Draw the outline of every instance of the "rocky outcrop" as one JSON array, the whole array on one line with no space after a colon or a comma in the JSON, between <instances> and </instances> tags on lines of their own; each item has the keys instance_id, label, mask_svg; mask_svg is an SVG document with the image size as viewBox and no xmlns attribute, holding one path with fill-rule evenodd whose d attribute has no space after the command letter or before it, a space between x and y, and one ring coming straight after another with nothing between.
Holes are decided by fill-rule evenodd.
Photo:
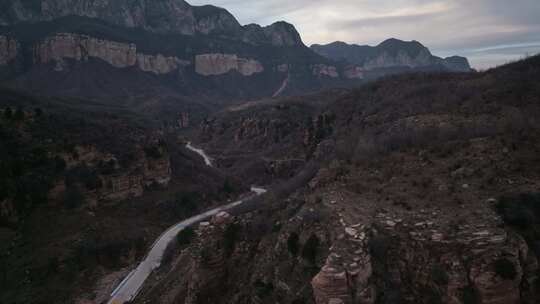
<instances>
[{"instance_id":1,"label":"rocky outcrop","mask_svg":"<svg viewBox=\"0 0 540 304\"><path fill-rule=\"evenodd\" d=\"M151 158L147 158L144 163L144 174L143 172L145 186L157 185L162 186L167 186L171 179L171 166L169 157L164 156L156 159Z\"/></svg>"},{"instance_id":2,"label":"rocky outcrop","mask_svg":"<svg viewBox=\"0 0 540 304\"><path fill-rule=\"evenodd\" d=\"M317 64L312 67L312 72L314 76L324 76L332 78L338 78L339 74L336 67L334 66L330 66L323 64Z\"/></svg>"},{"instance_id":3,"label":"rocky outcrop","mask_svg":"<svg viewBox=\"0 0 540 304\"><path fill-rule=\"evenodd\" d=\"M296 30L293 25L285 22L277 22L265 27L255 24L250 24L243 27L242 40L245 42L256 45L264 44L268 44L279 47L288 46L304 46L301 38L299 34Z\"/></svg>"},{"instance_id":4,"label":"rocky outcrop","mask_svg":"<svg viewBox=\"0 0 540 304\"><path fill-rule=\"evenodd\" d=\"M364 227L347 227L339 240L332 247L332 251L326 260L325 264L317 275L312 279L311 283L313 290L315 302L319 304L339 303L346 304L360 303L361 304L371 304L375 303L376 297L376 292L375 287L372 282L373 268L368 247L368 241Z\"/></svg>"},{"instance_id":5,"label":"rocky outcrop","mask_svg":"<svg viewBox=\"0 0 540 304\"><path fill-rule=\"evenodd\" d=\"M105 186L97 194L97 200L115 201L119 201L124 200L130 198L138 197L142 196L144 191L143 184L143 175L135 173L127 174L119 174L108 176L104 176L103 178Z\"/></svg>"},{"instance_id":6,"label":"rocky outcrop","mask_svg":"<svg viewBox=\"0 0 540 304\"><path fill-rule=\"evenodd\" d=\"M91 58L95 58L100 59L117 68L137 67L141 70L147 72L151 72L155 74L165 74L170 73L183 67L189 65L189 61L183 60L176 57L167 57L160 54L152 55L137 53L137 48L135 44L124 43L100 39L84 35L68 33L59 33L46 39L34 47L33 51L34 55L34 62L43 64L53 62L57 63L57 70L63 70L63 59L70 59L78 61L85 61Z\"/></svg>"},{"instance_id":7,"label":"rocky outcrop","mask_svg":"<svg viewBox=\"0 0 540 304\"><path fill-rule=\"evenodd\" d=\"M538 264L535 254L530 250L522 237L512 232L505 231L496 215L488 210L477 216L475 224L465 224L449 227L443 222L422 219L429 212L423 212L412 222L382 214L377 215L385 236L377 235L378 248L387 247L387 256L377 260L380 271L391 274L383 285L398 287L402 298L431 299L446 303L481 303L485 304L520 303L533 303L534 299L531 294L537 276ZM431 211L431 215L437 215L440 211Z\"/></svg>"},{"instance_id":8,"label":"rocky outcrop","mask_svg":"<svg viewBox=\"0 0 540 304\"><path fill-rule=\"evenodd\" d=\"M114 155L100 151L95 145L76 145L70 153L66 152L59 155L65 162L68 169L73 168L83 163L90 166L97 166L101 160L102 161L107 162L112 160L116 161Z\"/></svg>"},{"instance_id":9,"label":"rocky outcrop","mask_svg":"<svg viewBox=\"0 0 540 304\"><path fill-rule=\"evenodd\" d=\"M263 66L259 61L252 59L238 58L238 67L237 69L239 73L245 76L250 76L254 74L263 72L264 71L264 67Z\"/></svg>"},{"instance_id":10,"label":"rocky outcrop","mask_svg":"<svg viewBox=\"0 0 540 304\"><path fill-rule=\"evenodd\" d=\"M203 6L193 7L193 11L196 22L195 28L196 32L204 34L236 34L243 29L234 16L224 9L210 5Z\"/></svg>"},{"instance_id":11,"label":"rocky outcrop","mask_svg":"<svg viewBox=\"0 0 540 304\"><path fill-rule=\"evenodd\" d=\"M293 46L304 45L299 34L296 30L293 25L285 22L277 22L273 24L263 28L266 38L270 41L273 46Z\"/></svg>"},{"instance_id":12,"label":"rocky outcrop","mask_svg":"<svg viewBox=\"0 0 540 304\"><path fill-rule=\"evenodd\" d=\"M151 72L155 74L167 74L173 72L191 64L190 61L180 59L176 57L172 56L164 56L160 54L154 55L147 55L139 53L137 55L137 65L140 70L147 72Z\"/></svg>"},{"instance_id":13,"label":"rocky outcrop","mask_svg":"<svg viewBox=\"0 0 540 304\"><path fill-rule=\"evenodd\" d=\"M451 71L462 72L470 71L471 69L467 58L458 56L451 56L453 57L448 57L443 60L443 63L445 67Z\"/></svg>"},{"instance_id":14,"label":"rocky outcrop","mask_svg":"<svg viewBox=\"0 0 540 304\"><path fill-rule=\"evenodd\" d=\"M278 142L285 137L288 131L293 128L293 124L279 119L260 119L252 117L247 118L243 118L235 130L234 139L235 142L240 142L244 140L263 138L269 142Z\"/></svg>"},{"instance_id":15,"label":"rocky outcrop","mask_svg":"<svg viewBox=\"0 0 540 304\"><path fill-rule=\"evenodd\" d=\"M37 63L47 63L64 59L73 59L78 61L87 60L91 57L101 59L115 67L119 68L123 68L135 65L137 58L135 45L102 40L82 35L66 33L59 33L54 36L46 38L42 43L34 47L34 61Z\"/></svg>"},{"instance_id":16,"label":"rocky outcrop","mask_svg":"<svg viewBox=\"0 0 540 304\"><path fill-rule=\"evenodd\" d=\"M416 68L434 65L438 63L433 59L431 54L427 49L423 48L416 55L412 55L405 50L398 50L397 53L393 54L391 52L385 51L375 57L367 59L364 64L362 68L369 70L381 68L402 67Z\"/></svg>"},{"instance_id":17,"label":"rocky outcrop","mask_svg":"<svg viewBox=\"0 0 540 304\"><path fill-rule=\"evenodd\" d=\"M0 35L0 66L9 64L11 62L17 57L18 51L18 43L16 40L9 37Z\"/></svg>"},{"instance_id":18,"label":"rocky outcrop","mask_svg":"<svg viewBox=\"0 0 540 304\"><path fill-rule=\"evenodd\" d=\"M350 303L351 301L348 279L346 271L343 269L330 266L331 261L327 261L327 265L323 266L322 270L316 275L312 282L315 295L314 295L316 303L325 303L323 304L331 303L335 304L340 303Z\"/></svg>"},{"instance_id":19,"label":"rocky outcrop","mask_svg":"<svg viewBox=\"0 0 540 304\"><path fill-rule=\"evenodd\" d=\"M240 58L234 54L203 54L195 56L195 70L198 74L206 76L220 75L225 74L231 71L236 71L245 76L250 76L256 73L260 73L264 71L264 68L261 63L253 59Z\"/></svg>"},{"instance_id":20,"label":"rocky outcrop","mask_svg":"<svg viewBox=\"0 0 540 304\"><path fill-rule=\"evenodd\" d=\"M350 79L363 79L364 77L364 71L361 67L354 65L350 66L345 67L344 74L345 78Z\"/></svg>"},{"instance_id":21,"label":"rocky outcrop","mask_svg":"<svg viewBox=\"0 0 540 304\"><path fill-rule=\"evenodd\" d=\"M165 148L153 144L151 149L138 150L134 160L128 166L121 166L115 155L102 152L94 145L76 146L71 153L64 153L57 155L65 161L68 172L71 177L69 186L66 179L59 180L49 192L48 196L52 204L56 204L62 201L67 190L74 187L82 191L88 204L95 207L100 201L119 201L142 196L146 188L153 186L166 187L170 182L172 173L170 159ZM93 178L92 187L88 186L89 176ZM79 175L86 176L86 180L80 180Z\"/></svg>"},{"instance_id":22,"label":"rocky outcrop","mask_svg":"<svg viewBox=\"0 0 540 304\"><path fill-rule=\"evenodd\" d=\"M204 222L200 224L197 233L199 242L194 246L193 255L194 262L190 273L191 277L188 282L187 294L184 303L189 304L203 303L209 300L214 295L219 294L219 290L224 286L223 280L227 278L227 271L226 254L222 239L226 228L233 220L232 216L225 212L221 212L212 218L211 222Z\"/></svg>"},{"instance_id":23,"label":"rocky outcrop","mask_svg":"<svg viewBox=\"0 0 540 304\"><path fill-rule=\"evenodd\" d=\"M341 303L345 304L385 302L399 299L417 303L450 303L454 304L471 303L493 304L514 303L534 303L534 297L530 294L537 276L538 264L534 253L530 251L524 240L518 235L485 223L485 216L480 219L481 224L461 226L451 232L445 231L433 221L405 222L401 219L383 214L377 214L378 224L374 227L369 228L362 224L348 225L341 219L343 230L334 241L325 264L311 282L316 304Z\"/></svg>"}]
</instances>

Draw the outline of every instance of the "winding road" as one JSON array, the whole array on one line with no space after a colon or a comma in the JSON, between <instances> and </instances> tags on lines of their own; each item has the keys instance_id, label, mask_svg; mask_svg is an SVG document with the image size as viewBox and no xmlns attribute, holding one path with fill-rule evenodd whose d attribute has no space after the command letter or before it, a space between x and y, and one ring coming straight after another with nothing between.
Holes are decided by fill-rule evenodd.
<instances>
[{"instance_id":1,"label":"winding road","mask_svg":"<svg viewBox=\"0 0 540 304\"><path fill-rule=\"evenodd\" d=\"M186 148L200 155L204 160L206 165L208 166L212 166L212 158L207 155L203 150L195 147L191 145L191 141L186 144Z\"/></svg>"},{"instance_id":2,"label":"winding road","mask_svg":"<svg viewBox=\"0 0 540 304\"><path fill-rule=\"evenodd\" d=\"M114 290L111 295L111 299L107 302L110 304L122 304L133 300L141 289L145 281L149 276L153 270L160 266L164 253L167 247L176 237L179 232L189 226L208 219L217 214L223 211L227 211L242 204L242 199L234 202L205 212L182 221L169 228L155 241L147 255L139 265L126 276L123 280ZM211 158L202 151L204 150L193 147L191 143L187 143L186 148L198 154L204 158L206 165L212 166ZM255 187L251 187L251 191L258 195L265 193L266 189Z\"/></svg>"}]
</instances>

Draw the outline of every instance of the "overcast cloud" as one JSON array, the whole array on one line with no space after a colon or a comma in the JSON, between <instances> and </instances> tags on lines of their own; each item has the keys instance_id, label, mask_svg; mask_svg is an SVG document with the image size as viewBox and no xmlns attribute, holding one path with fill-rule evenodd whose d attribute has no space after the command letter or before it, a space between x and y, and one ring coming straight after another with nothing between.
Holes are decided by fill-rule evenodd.
<instances>
[{"instance_id":1,"label":"overcast cloud","mask_svg":"<svg viewBox=\"0 0 540 304\"><path fill-rule=\"evenodd\" d=\"M307 45L315 43L327 43L339 40L350 43L375 45L390 37L406 40L418 40L431 49L434 54L441 56L458 55L467 56L476 68L486 68L540 52L540 0L308 0L187 0L194 5L211 4L225 8L235 15L242 24L255 23L266 25L281 20L294 24Z\"/></svg>"}]
</instances>

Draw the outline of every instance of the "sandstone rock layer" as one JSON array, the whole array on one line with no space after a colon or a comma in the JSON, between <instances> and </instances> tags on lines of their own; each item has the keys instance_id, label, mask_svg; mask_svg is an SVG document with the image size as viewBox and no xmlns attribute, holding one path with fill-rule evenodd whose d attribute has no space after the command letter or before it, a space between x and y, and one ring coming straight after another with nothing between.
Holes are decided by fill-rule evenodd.
<instances>
[{"instance_id":1,"label":"sandstone rock layer","mask_svg":"<svg viewBox=\"0 0 540 304\"><path fill-rule=\"evenodd\" d=\"M160 54L154 55L150 55L137 52L137 48L135 44L118 42L100 39L84 35L68 33L59 33L49 37L34 47L33 51L34 55L34 63L43 63L60 62L64 59L72 59L78 61L84 61L90 58L95 58L100 59L117 68L136 67L142 71L149 72L160 75L170 73L190 64L190 62L173 56L168 57Z\"/></svg>"},{"instance_id":2,"label":"sandstone rock layer","mask_svg":"<svg viewBox=\"0 0 540 304\"><path fill-rule=\"evenodd\" d=\"M203 54L195 56L195 69L198 74L206 76L219 75L225 74L231 71L236 71L245 76L250 76L254 74L263 72L264 68L261 63L253 59L240 58L234 54L219 54Z\"/></svg>"}]
</instances>

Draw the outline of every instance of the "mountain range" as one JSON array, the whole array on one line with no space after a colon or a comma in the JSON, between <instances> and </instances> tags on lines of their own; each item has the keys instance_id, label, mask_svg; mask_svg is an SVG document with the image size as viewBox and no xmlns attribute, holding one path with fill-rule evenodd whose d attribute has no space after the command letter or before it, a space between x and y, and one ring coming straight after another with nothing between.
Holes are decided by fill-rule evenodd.
<instances>
[{"instance_id":1,"label":"mountain range","mask_svg":"<svg viewBox=\"0 0 540 304\"><path fill-rule=\"evenodd\" d=\"M324 45L315 44L311 46L312 50L321 55L336 61L344 61L359 66L365 71L369 71L384 68L400 68L449 71L458 72L467 72L471 70L468 60L464 57L456 56L442 58L432 55L428 48L424 46L418 41L404 41L393 38L389 38L376 46L349 44L338 41Z\"/></svg>"},{"instance_id":2,"label":"mountain range","mask_svg":"<svg viewBox=\"0 0 540 304\"><path fill-rule=\"evenodd\" d=\"M242 25L227 10L212 6L193 6L181 0L0 0L0 287L0 303L61 303L94 304L112 303L349 304L359 303L540 304L540 105L540 55L485 71L474 72L464 57L439 58L418 41L387 40L376 46L351 45L341 42L307 47L293 25L280 21L265 27L254 24Z\"/></svg>"},{"instance_id":3,"label":"mountain range","mask_svg":"<svg viewBox=\"0 0 540 304\"><path fill-rule=\"evenodd\" d=\"M348 46L342 43L307 47L292 24L277 22L265 27L254 24L242 25L227 10L210 5L193 6L182 0L136 1L47 0L39 1L12 1L2 0L0 5L0 80L3 85L43 94L92 98L111 98L130 102L130 106L145 108L149 99L155 99L158 91L161 106L165 95L175 107L172 112L194 108L201 112L206 108L233 101L303 93L331 87L349 87L384 75L409 71L462 71L470 69L465 59L440 59L431 55L427 49L418 43L389 40L375 48Z\"/></svg>"}]
</instances>

